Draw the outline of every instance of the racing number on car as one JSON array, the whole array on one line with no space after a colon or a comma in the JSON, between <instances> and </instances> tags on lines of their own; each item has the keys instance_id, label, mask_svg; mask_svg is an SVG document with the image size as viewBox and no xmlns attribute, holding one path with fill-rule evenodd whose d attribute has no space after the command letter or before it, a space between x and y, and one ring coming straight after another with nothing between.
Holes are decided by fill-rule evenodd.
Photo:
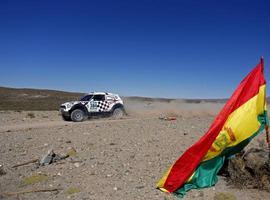
<instances>
[{"instance_id":1,"label":"racing number on car","mask_svg":"<svg viewBox=\"0 0 270 200\"><path fill-rule=\"evenodd\" d=\"M97 106L97 102L93 101L94 102L90 102L90 110L92 111L96 111L98 107Z\"/></svg>"}]
</instances>

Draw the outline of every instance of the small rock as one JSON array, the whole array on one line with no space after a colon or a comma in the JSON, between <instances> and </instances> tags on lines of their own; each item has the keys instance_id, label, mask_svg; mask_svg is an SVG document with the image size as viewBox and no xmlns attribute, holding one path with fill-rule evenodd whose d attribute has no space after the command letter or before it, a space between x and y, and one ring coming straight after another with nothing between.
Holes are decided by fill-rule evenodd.
<instances>
[{"instance_id":1,"label":"small rock","mask_svg":"<svg viewBox=\"0 0 270 200\"><path fill-rule=\"evenodd\" d=\"M27 152L25 151L21 153L20 156L24 156L27 155Z\"/></svg>"},{"instance_id":2,"label":"small rock","mask_svg":"<svg viewBox=\"0 0 270 200\"><path fill-rule=\"evenodd\" d=\"M143 186L136 186L136 189L143 189L145 187Z\"/></svg>"},{"instance_id":3,"label":"small rock","mask_svg":"<svg viewBox=\"0 0 270 200\"><path fill-rule=\"evenodd\" d=\"M4 170L3 165L0 165L0 176L7 174L6 173Z\"/></svg>"},{"instance_id":4,"label":"small rock","mask_svg":"<svg viewBox=\"0 0 270 200\"><path fill-rule=\"evenodd\" d=\"M90 175L96 175L96 173L95 172L91 172Z\"/></svg>"},{"instance_id":5,"label":"small rock","mask_svg":"<svg viewBox=\"0 0 270 200\"><path fill-rule=\"evenodd\" d=\"M75 164L74 162L74 166L78 168L80 165L80 164L76 162Z\"/></svg>"},{"instance_id":6,"label":"small rock","mask_svg":"<svg viewBox=\"0 0 270 200\"><path fill-rule=\"evenodd\" d=\"M114 187L113 190L117 191L119 189L116 187Z\"/></svg>"},{"instance_id":7,"label":"small rock","mask_svg":"<svg viewBox=\"0 0 270 200\"><path fill-rule=\"evenodd\" d=\"M71 140L67 140L66 143L69 144L71 143Z\"/></svg>"},{"instance_id":8,"label":"small rock","mask_svg":"<svg viewBox=\"0 0 270 200\"><path fill-rule=\"evenodd\" d=\"M104 162L102 162L98 161L97 164L100 165L104 165Z\"/></svg>"},{"instance_id":9,"label":"small rock","mask_svg":"<svg viewBox=\"0 0 270 200\"><path fill-rule=\"evenodd\" d=\"M203 197L204 196L204 192L203 191L199 191L199 197Z\"/></svg>"},{"instance_id":10,"label":"small rock","mask_svg":"<svg viewBox=\"0 0 270 200\"><path fill-rule=\"evenodd\" d=\"M136 158L135 157L135 154L134 154L129 157L132 159Z\"/></svg>"}]
</instances>

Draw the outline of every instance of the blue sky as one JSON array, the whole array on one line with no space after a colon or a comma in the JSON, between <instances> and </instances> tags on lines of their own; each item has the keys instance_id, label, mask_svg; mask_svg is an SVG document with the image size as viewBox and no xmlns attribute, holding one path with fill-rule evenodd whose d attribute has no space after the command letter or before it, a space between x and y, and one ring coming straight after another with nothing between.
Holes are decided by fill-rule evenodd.
<instances>
[{"instance_id":1,"label":"blue sky","mask_svg":"<svg viewBox=\"0 0 270 200\"><path fill-rule=\"evenodd\" d=\"M114 92L127 96L140 96L182 98L220 98L229 97L238 84L244 77L259 61L261 54L265 57L266 78L270 80L270 1L264 0L249 1L245 0L204 1L196 0L158 0L132 1L126 0L120 1L114 0L108 1L98 0L94 1L80 0L22 1L0 0L0 86L36 88L44 88L79 92L100 91Z\"/></svg>"}]
</instances>

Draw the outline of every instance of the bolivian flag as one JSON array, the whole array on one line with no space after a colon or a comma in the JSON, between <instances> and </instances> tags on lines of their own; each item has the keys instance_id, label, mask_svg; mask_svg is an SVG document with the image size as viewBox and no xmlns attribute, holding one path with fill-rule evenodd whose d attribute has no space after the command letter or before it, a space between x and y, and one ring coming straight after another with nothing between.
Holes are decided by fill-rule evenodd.
<instances>
[{"instance_id":1,"label":"bolivian flag","mask_svg":"<svg viewBox=\"0 0 270 200\"><path fill-rule=\"evenodd\" d=\"M207 132L193 145L186 151L182 155L168 170L158 183L157 188L165 192L173 193L182 198L188 190L196 188L203 188L213 186L217 181L217 174L223 165L225 160L234 154L240 152L250 141L253 138L263 130L268 123L268 119L266 111L266 82L263 73L263 58L261 61L244 79L240 84L214 121Z\"/></svg>"}]
</instances>

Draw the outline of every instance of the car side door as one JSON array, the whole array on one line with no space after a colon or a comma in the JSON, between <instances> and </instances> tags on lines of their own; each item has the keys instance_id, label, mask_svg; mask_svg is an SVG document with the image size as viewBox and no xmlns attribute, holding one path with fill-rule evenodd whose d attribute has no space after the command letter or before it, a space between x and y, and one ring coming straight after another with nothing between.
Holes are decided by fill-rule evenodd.
<instances>
[{"instance_id":1,"label":"car side door","mask_svg":"<svg viewBox=\"0 0 270 200\"><path fill-rule=\"evenodd\" d=\"M101 94L97 94L96 96L95 94L90 102L90 108L91 112L103 112L104 110L103 111L103 106L105 99L105 95Z\"/></svg>"},{"instance_id":2,"label":"car side door","mask_svg":"<svg viewBox=\"0 0 270 200\"><path fill-rule=\"evenodd\" d=\"M86 107L89 112L90 109L90 102L93 96L94 95L86 95L80 99L80 103Z\"/></svg>"}]
</instances>

